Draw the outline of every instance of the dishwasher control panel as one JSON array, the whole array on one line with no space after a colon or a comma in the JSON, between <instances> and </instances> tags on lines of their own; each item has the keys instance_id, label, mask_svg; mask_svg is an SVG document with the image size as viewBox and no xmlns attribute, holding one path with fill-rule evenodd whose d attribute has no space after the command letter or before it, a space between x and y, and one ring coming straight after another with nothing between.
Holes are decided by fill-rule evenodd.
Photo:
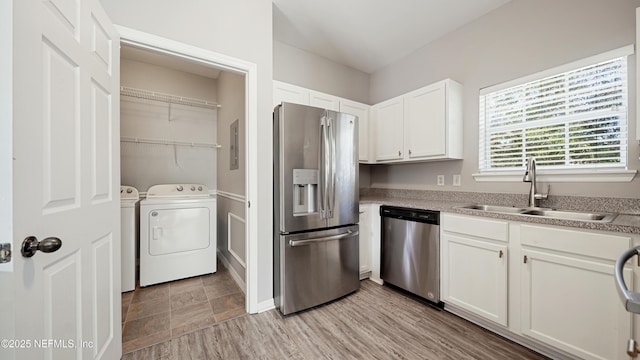
<instances>
[{"instance_id":1,"label":"dishwasher control panel","mask_svg":"<svg viewBox=\"0 0 640 360\"><path fill-rule=\"evenodd\" d=\"M427 223L432 224L439 224L440 215L439 211L417 209L391 206L384 205L380 207L380 215L384 217L389 217Z\"/></svg>"}]
</instances>

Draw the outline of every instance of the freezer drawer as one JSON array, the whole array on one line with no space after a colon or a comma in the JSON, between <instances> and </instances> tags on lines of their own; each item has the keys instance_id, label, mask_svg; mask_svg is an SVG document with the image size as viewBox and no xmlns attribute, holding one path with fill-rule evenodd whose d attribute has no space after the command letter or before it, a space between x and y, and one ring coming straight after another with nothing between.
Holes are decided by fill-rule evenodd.
<instances>
[{"instance_id":1,"label":"freezer drawer","mask_svg":"<svg viewBox=\"0 0 640 360\"><path fill-rule=\"evenodd\" d=\"M278 308L285 315L325 303L351 293L359 288L359 240L358 225L341 228L290 235L281 235L276 246L276 252L275 301Z\"/></svg>"}]
</instances>

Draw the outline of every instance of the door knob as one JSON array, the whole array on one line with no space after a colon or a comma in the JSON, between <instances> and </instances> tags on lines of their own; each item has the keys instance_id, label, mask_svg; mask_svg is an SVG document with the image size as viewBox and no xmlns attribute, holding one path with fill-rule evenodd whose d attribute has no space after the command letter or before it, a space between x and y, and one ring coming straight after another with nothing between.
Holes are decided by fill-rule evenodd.
<instances>
[{"instance_id":1,"label":"door knob","mask_svg":"<svg viewBox=\"0 0 640 360\"><path fill-rule=\"evenodd\" d=\"M24 257L32 257L39 250L46 253L56 252L62 245L62 241L58 238L54 237L50 237L46 238L39 242L36 237L30 236L25 238L22 244L21 252Z\"/></svg>"}]
</instances>

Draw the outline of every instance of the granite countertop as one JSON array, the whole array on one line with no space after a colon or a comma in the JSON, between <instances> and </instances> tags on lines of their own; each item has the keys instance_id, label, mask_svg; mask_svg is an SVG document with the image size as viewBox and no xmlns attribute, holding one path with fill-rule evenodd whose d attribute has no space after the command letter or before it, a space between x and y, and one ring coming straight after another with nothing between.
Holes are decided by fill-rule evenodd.
<instances>
[{"instance_id":1,"label":"granite countertop","mask_svg":"<svg viewBox=\"0 0 640 360\"><path fill-rule=\"evenodd\" d=\"M527 203L526 197L519 194L490 194L409 190L361 189L360 203L365 204L370 203L433 210L444 212L479 216L514 221L606 231L635 234L640 234L640 200L633 199L557 197L541 204L541 207L546 207L565 210L607 212L618 214L612 222L606 223L602 222L569 220L517 214L494 213L480 210L464 209L459 207L474 204L485 204L507 206Z\"/></svg>"}]
</instances>

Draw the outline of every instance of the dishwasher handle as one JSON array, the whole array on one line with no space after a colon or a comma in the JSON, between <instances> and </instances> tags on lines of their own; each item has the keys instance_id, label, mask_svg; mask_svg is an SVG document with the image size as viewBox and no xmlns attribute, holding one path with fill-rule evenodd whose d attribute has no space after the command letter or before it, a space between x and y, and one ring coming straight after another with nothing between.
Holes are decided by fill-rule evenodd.
<instances>
[{"instance_id":1,"label":"dishwasher handle","mask_svg":"<svg viewBox=\"0 0 640 360\"><path fill-rule=\"evenodd\" d=\"M625 309L629 312L636 313L640 313L640 293L635 293L630 291L624 281L623 274L623 270L626 262L634 256L640 256L640 246L638 246L627 250L620 255L615 264L615 276L618 292L624 303Z\"/></svg>"}]
</instances>

